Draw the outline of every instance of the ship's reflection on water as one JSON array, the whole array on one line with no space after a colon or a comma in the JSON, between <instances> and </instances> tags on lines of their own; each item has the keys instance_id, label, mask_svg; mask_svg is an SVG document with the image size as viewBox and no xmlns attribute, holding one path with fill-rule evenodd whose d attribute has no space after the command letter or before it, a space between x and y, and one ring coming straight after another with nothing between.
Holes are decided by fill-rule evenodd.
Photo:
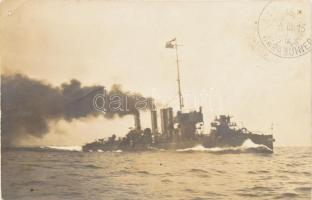
<instances>
[{"instance_id":1,"label":"ship's reflection on water","mask_svg":"<svg viewBox=\"0 0 312 200\"><path fill-rule=\"evenodd\" d=\"M221 152L216 153L197 150L180 152L174 151L155 151L136 153L118 152L84 152L35 150L9 150L2 153L2 187L4 200L17 199L30 200L37 199L142 199L170 199L174 200L187 199L218 199L222 200L235 199L239 200L244 199L310 199L311 185L311 148L276 148L275 154L264 154L242 153L241 151Z\"/></svg>"}]
</instances>

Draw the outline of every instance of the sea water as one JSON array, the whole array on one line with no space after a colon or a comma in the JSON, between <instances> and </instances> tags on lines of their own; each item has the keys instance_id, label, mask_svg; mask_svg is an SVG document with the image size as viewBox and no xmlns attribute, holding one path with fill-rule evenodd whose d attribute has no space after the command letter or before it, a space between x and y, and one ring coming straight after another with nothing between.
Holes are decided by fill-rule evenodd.
<instances>
[{"instance_id":1,"label":"sea water","mask_svg":"<svg viewBox=\"0 0 312 200\"><path fill-rule=\"evenodd\" d=\"M147 199L158 200L162 199L175 200L195 200L206 199L219 200L283 199L300 199L309 200L311 196L311 166L312 160L310 147L277 147L273 154L265 154L247 150L255 147L244 147L233 149L208 149L198 146L190 149L173 151L156 150L145 152L82 152L80 147L66 147L66 148L50 146L51 147L12 149L2 151L2 195L4 200L31 200L38 199L42 200L73 199L81 200L92 199L106 200L115 199L133 199L140 200Z\"/></svg>"}]
</instances>

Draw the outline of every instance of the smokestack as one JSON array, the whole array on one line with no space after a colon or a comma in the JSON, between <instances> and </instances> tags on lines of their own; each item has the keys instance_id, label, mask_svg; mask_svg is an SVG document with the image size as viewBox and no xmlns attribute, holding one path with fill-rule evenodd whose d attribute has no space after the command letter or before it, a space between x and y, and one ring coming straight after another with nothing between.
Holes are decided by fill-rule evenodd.
<instances>
[{"instance_id":1,"label":"smokestack","mask_svg":"<svg viewBox=\"0 0 312 200\"><path fill-rule=\"evenodd\" d=\"M141 130L140 114L140 113L138 110L134 115L135 125L135 129L137 130Z\"/></svg>"},{"instance_id":2,"label":"smokestack","mask_svg":"<svg viewBox=\"0 0 312 200\"><path fill-rule=\"evenodd\" d=\"M162 134L168 134L168 136L173 129L173 110L170 106L169 108L165 108L160 110L161 118L161 124Z\"/></svg>"},{"instance_id":3,"label":"smokestack","mask_svg":"<svg viewBox=\"0 0 312 200\"><path fill-rule=\"evenodd\" d=\"M155 110L151 110L151 118L152 132L154 135L157 131L157 127L158 129L157 124L157 111Z\"/></svg>"},{"instance_id":4,"label":"smokestack","mask_svg":"<svg viewBox=\"0 0 312 200\"><path fill-rule=\"evenodd\" d=\"M167 110L168 109L163 108L165 109L160 109L161 122L161 126L162 134L166 134L167 132L167 124L168 118L167 113L168 115Z\"/></svg>"},{"instance_id":5,"label":"smokestack","mask_svg":"<svg viewBox=\"0 0 312 200\"><path fill-rule=\"evenodd\" d=\"M167 126L169 130L172 130L174 128L173 125L173 110L170 106L168 109L167 107L167 113L168 117Z\"/></svg>"}]
</instances>

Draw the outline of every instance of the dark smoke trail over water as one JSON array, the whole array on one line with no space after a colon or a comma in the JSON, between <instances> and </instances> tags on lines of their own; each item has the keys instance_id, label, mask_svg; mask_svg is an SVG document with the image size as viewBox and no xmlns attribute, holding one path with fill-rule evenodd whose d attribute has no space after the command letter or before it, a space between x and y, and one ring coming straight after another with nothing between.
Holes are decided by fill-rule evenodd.
<instances>
[{"instance_id":1,"label":"dark smoke trail over water","mask_svg":"<svg viewBox=\"0 0 312 200\"><path fill-rule=\"evenodd\" d=\"M106 113L104 114L94 109L92 102L95 95L104 94L105 88L99 85L82 87L79 81L74 79L57 87L53 86L48 83L38 80L32 79L22 74L12 74L8 75L1 75L1 103L2 113L1 128L2 146L11 146L28 136L41 137L49 132L48 122L51 120L57 120L64 119L69 122L74 119L76 119L100 115L112 120L116 115L120 117L137 112L137 100L143 98L141 95L122 91L120 86L114 85L105 98L109 102L105 102L105 108L108 104L114 109L106 108ZM127 99L127 105L120 105L117 96L121 99Z\"/></svg>"}]
</instances>

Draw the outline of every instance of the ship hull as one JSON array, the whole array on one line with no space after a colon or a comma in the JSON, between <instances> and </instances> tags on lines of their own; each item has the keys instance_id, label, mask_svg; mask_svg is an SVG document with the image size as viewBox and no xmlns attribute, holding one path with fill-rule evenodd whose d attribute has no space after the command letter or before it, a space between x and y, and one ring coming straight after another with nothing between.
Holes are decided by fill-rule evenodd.
<instances>
[{"instance_id":1,"label":"ship hull","mask_svg":"<svg viewBox=\"0 0 312 200\"><path fill-rule=\"evenodd\" d=\"M83 146L83 151L89 152L104 151L119 151L117 150L126 151L139 151L156 150L154 149L161 150L174 150L191 148L197 145L201 145L206 148L210 148L219 147L223 148L226 147L237 147L242 146L245 141L249 139L254 143L258 145L262 145L263 149L262 153L273 153L273 141L270 136L264 135L251 134L245 135L241 135L229 136L224 138L218 137L211 135L202 135L195 138L191 140L180 140L168 142L162 142L147 144L142 143L138 144L122 144L117 142L112 144L103 144L91 143Z\"/></svg>"}]
</instances>

